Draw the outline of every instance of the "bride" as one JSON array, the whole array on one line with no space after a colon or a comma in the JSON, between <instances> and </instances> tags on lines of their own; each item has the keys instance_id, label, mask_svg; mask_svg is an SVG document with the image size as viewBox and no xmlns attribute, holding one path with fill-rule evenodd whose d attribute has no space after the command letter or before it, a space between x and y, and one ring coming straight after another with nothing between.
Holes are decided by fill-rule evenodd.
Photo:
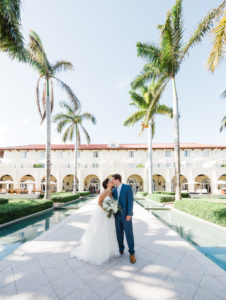
<instances>
[{"instance_id":1,"label":"bride","mask_svg":"<svg viewBox=\"0 0 226 300\"><path fill-rule=\"evenodd\" d=\"M118 244L117 242L115 224L113 215L110 219L107 216L107 214L102 207L102 203L105 198L112 198L112 189L113 185L112 181L108 177L102 183L104 190L101 194L99 198L98 203L96 210L90 219L87 229L83 235L81 240L80 245L73 249L71 253L71 257L76 257L80 260L86 261L96 265L99 265L103 263L113 256L119 256Z\"/></svg>"}]
</instances>

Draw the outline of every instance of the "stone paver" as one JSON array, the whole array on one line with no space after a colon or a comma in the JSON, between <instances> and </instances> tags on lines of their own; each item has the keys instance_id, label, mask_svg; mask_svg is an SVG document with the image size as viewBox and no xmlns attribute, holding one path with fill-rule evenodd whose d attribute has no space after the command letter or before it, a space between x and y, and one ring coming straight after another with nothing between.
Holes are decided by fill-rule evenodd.
<instances>
[{"instance_id":1,"label":"stone paver","mask_svg":"<svg viewBox=\"0 0 226 300\"><path fill-rule=\"evenodd\" d=\"M94 200L35 239L24 244L12 254L0 262L0 299L16 300L64 299L68 300L81 299L118 299L173 300L209 300L226 299L226 272L224 271L185 241L176 233L167 227L151 214L135 203L134 208L134 229L137 264L131 265L129 261L129 256L126 252L122 257L114 258L100 266L95 266L70 257L70 252L78 243L87 225L89 219L96 205L96 200Z\"/></svg>"}]
</instances>

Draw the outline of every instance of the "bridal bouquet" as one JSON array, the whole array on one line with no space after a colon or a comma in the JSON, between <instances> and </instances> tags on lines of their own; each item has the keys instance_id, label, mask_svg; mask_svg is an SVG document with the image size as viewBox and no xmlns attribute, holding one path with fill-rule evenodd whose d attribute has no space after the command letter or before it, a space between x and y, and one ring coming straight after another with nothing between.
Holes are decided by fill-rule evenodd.
<instances>
[{"instance_id":1,"label":"bridal bouquet","mask_svg":"<svg viewBox=\"0 0 226 300\"><path fill-rule=\"evenodd\" d=\"M118 212L119 211L121 211L121 208L116 199L106 198L105 198L102 203L103 210L104 209L107 213L107 217L110 218L111 218L112 214L114 214Z\"/></svg>"}]
</instances>

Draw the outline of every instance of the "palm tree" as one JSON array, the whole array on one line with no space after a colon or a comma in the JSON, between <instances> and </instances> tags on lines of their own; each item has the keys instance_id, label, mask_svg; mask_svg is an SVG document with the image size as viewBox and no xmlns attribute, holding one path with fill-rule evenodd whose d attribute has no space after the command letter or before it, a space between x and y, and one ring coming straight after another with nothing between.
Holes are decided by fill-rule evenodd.
<instances>
[{"instance_id":1,"label":"palm tree","mask_svg":"<svg viewBox=\"0 0 226 300\"><path fill-rule=\"evenodd\" d=\"M66 102L61 102L60 105L62 108L66 109L66 112L62 112L55 115L54 118L54 122L57 123L57 129L58 133L61 133L65 128L62 139L64 143L68 140L72 141L75 136L75 157L74 172L74 176L73 193L76 193L76 180L78 177L77 166L78 146L80 145L81 139L81 129L84 134L86 138L88 145L90 142L90 137L88 133L83 124L84 121L87 120L91 121L95 126L96 122L96 118L91 114L87 112L85 113L81 113L76 101L75 101L70 104ZM66 125L67 127L65 130Z\"/></svg>"},{"instance_id":2,"label":"palm tree","mask_svg":"<svg viewBox=\"0 0 226 300\"><path fill-rule=\"evenodd\" d=\"M127 119L124 123L124 126L132 126L138 122L142 120L142 133L145 127L148 129L148 173L149 171L148 180L148 190L149 194L153 194L152 179L152 171L153 167L152 160L152 140L155 133L155 121L154 119L155 115L166 115L172 118L173 116L173 110L165 105L159 104L160 95L158 96L158 100L153 107L149 115L149 120L146 119L147 112L155 95L159 88L159 83L153 82L150 87L144 86L140 88L140 92L131 91L130 94L132 100L130 104L134 106L139 109L130 116Z\"/></svg>"},{"instance_id":3,"label":"palm tree","mask_svg":"<svg viewBox=\"0 0 226 300\"><path fill-rule=\"evenodd\" d=\"M79 101L72 91L69 86L55 76L57 73L62 71L73 70L73 64L67 61L60 60L53 64L50 63L45 52L43 45L39 36L33 31L31 31L30 36L30 40L27 51L27 59L30 64L38 71L39 75L36 88L36 101L38 109L41 119L41 123L46 119L46 178L45 199L50 199L50 186L51 164L51 113L53 109L54 99L53 84L53 80L57 81L70 97L71 101L79 107L80 103ZM42 78L44 81L44 85L42 95L42 107L41 109L40 98L39 85Z\"/></svg>"},{"instance_id":4,"label":"palm tree","mask_svg":"<svg viewBox=\"0 0 226 300\"><path fill-rule=\"evenodd\" d=\"M214 72L216 68L223 59L224 58L224 54L226 47L226 9L225 11L223 6L221 11L220 18L218 15L218 21L215 27L212 29L213 43L212 49L209 56L207 61L207 65L208 69L212 72ZM224 0L224 4L225 6L225 2Z\"/></svg>"},{"instance_id":5,"label":"palm tree","mask_svg":"<svg viewBox=\"0 0 226 300\"><path fill-rule=\"evenodd\" d=\"M224 116L221 122L220 132L224 129L222 128L226 128L226 116ZM222 94L222 98L226 98L226 89Z\"/></svg>"},{"instance_id":6,"label":"palm tree","mask_svg":"<svg viewBox=\"0 0 226 300\"><path fill-rule=\"evenodd\" d=\"M14 58L16 57L21 60L24 59L24 46L23 37L20 30L21 29L20 18L20 12L21 0L3 0L0 4L0 50L7 53L10 57Z\"/></svg>"},{"instance_id":7,"label":"palm tree","mask_svg":"<svg viewBox=\"0 0 226 300\"><path fill-rule=\"evenodd\" d=\"M193 34L187 43L183 43L183 34L184 30L182 21L183 17L182 10L182 4L183 0L176 0L176 2L172 9L168 11L165 24L157 26L159 27L161 35L159 47L153 43L145 43L137 42L137 49L138 55L144 58L148 61L144 66L142 73L133 81L131 85L135 89L157 78L161 84L159 86L159 90L156 94L147 112L147 120L149 119L152 109L157 101L158 97L162 92L165 87L170 80L172 81L173 93L173 109L174 131L174 145L175 167L176 190L175 199L180 201L181 197L180 184L180 154L179 125L178 100L175 77L179 71L183 61L188 54L191 47L200 42L202 38L211 28L214 18L219 14L221 7L211 10L206 17L202 20Z\"/></svg>"}]
</instances>

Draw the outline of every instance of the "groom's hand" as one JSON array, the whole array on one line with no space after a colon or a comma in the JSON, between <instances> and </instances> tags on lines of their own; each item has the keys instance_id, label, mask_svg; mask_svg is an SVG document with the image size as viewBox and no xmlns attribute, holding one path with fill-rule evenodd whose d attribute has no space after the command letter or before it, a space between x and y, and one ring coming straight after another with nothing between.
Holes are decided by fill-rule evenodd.
<instances>
[{"instance_id":1,"label":"groom's hand","mask_svg":"<svg viewBox=\"0 0 226 300\"><path fill-rule=\"evenodd\" d=\"M128 215L126 217L126 221L130 221L132 217Z\"/></svg>"}]
</instances>

